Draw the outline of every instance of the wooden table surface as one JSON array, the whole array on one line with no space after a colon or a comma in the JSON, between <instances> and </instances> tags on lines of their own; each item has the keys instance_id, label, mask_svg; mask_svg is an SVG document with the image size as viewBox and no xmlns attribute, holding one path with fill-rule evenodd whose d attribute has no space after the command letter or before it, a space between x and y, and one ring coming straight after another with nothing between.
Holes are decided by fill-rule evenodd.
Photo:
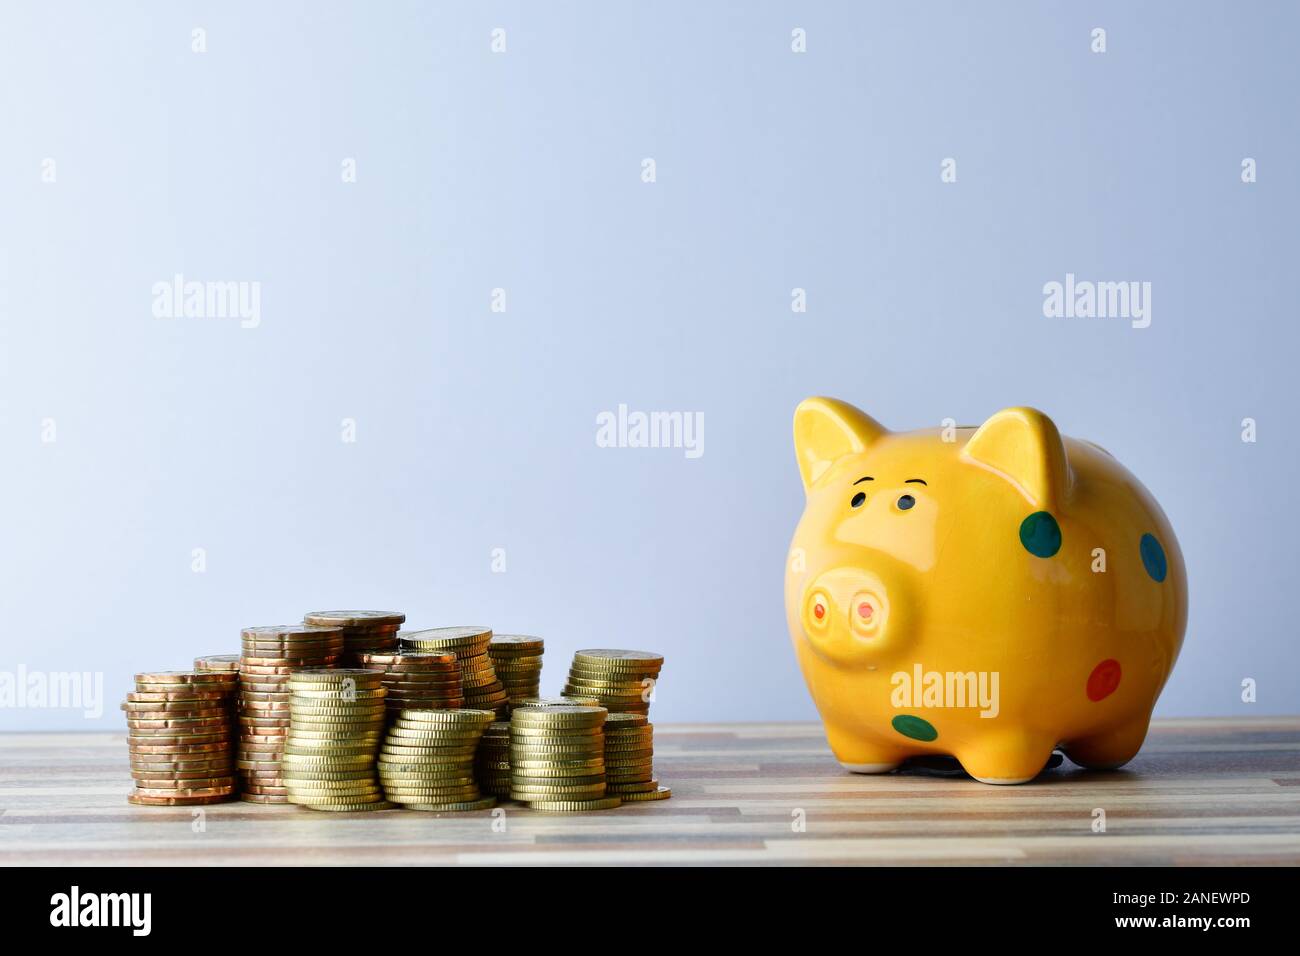
<instances>
[{"instance_id":1,"label":"wooden table surface","mask_svg":"<svg viewBox=\"0 0 1300 956\"><path fill-rule=\"evenodd\" d=\"M406 811L341 815L236 802L206 807L201 828L189 809L131 807L123 734L0 734L0 863L217 865L296 864L1122 864L1300 864L1300 718L1157 721L1140 755L1124 771L1085 772L1066 764L1021 787L990 787L967 779L906 773L867 777L845 773L832 758L816 724L656 725L656 776L675 793L668 801L632 804L605 813L543 815L506 803L504 816L485 812L437 815ZM1105 833L1093 832L1097 810L1105 812Z\"/></svg>"}]
</instances>

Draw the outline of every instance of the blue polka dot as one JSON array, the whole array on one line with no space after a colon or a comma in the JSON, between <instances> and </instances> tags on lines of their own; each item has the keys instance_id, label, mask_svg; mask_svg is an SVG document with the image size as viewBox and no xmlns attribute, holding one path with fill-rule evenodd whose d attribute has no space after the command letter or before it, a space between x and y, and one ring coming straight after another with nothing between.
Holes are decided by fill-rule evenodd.
<instances>
[{"instance_id":1,"label":"blue polka dot","mask_svg":"<svg viewBox=\"0 0 1300 956\"><path fill-rule=\"evenodd\" d=\"M1062 536L1058 523L1052 515L1044 510L1031 514L1025 518L1020 527L1019 534L1022 545L1032 554L1039 557L1047 558L1056 554L1062 544Z\"/></svg>"},{"instance_id":2,"label":"blue polka dot","mask_svg":"<svg viewBox=\"0 0 1300 956\"><path fill-rule=\"evenodd\" d=\"M1140 553L1144 567L1152 579L1159 583L1165 580L1167 573L1167 560L1163 549L1158 540L1152 535L1148 533L1143 535L1140 541Z\"/></svg>"}]
</instances>

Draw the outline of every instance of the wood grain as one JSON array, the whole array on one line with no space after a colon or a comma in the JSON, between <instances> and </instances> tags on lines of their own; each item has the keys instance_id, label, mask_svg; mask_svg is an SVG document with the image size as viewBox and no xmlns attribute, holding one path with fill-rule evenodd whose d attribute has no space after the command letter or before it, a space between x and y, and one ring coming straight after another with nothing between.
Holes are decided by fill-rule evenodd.
<instances>
[{"instance_id":1,"label":"wood grain","mask_svg":"<svg viewBox=\"0 0 1300 956\"><path fill-rule=\"evenodd\" d=\"M7 864L253 865L272 864L672 864L1120 864L1238 864L1295 865L1300 862L1300 718L1158 720L1138 758L1121 772L1086 772L1067 764L1019 787L993 788L968 779L906 773L870 777L847 774L832 758L817 724L656 725L656 776L675 791L673 799L590 814L544 815L507 803L503 819L486 812L436 816L406 811L331 816L297 808L231 803L207 807L199 830L190 809L131 807L123 734L0 734L0 862ZM1092 832L1095 809L1105 810L1106 833Z\"/></svg>"}]
</instances>

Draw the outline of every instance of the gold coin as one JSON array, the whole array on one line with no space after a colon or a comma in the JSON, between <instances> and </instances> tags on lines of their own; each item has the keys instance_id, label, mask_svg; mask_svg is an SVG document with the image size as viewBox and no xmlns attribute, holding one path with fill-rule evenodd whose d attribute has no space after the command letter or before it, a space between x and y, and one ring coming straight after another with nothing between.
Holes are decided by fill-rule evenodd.
<instances>
[{"instance_id":1,"label":"gold coin","mask_svg":"<svg viewBox=\"0 0 1300 956\"><path fill-rule=\"evenodd\" d=\"M642 801L651 801L667 799L671 797L672 793L671 788L660 786L654 790L646 792L621 793L622 800L635 802Z\"/></svg>"},{"instance_id":2,"label":"gold coin","mask_svg":"<svg viewBox=\"0 0 1300 956\"><path fill-rule=\"evenodd\" d=\"M628 666L661 666L664 661L663 655L655 652L619 649L581 649L575 652L574 660L601 665Z\"/></svg>"},{"instance_id":3,"label":"gold coin","mask_svg":"<svg viewBox=\"0 0 1300 956\"><path fill-rule=\"evenodd\" d=\"M570 720L603 723L606 715L604 708L596 705L583 705L567 701L557 704L525 704L515 709L512 715L512 726L522 720L526 725L534 725L551 721L563 721Z\"/></svg>"},{"instance_id":4,"label":"gold coin","mask_svg":"<svg viewBox=\"0 0 1300 956\"><path fill-rule=\"evenodd\" d=\"M486 647L492 638L492 632L490 628L470 626L458 626L399 632L399 641L408 645L419 645L418 649L432 649L470 647Z\"/></svg>"},{"instance_id":5,"label":"gold coin","mask_svg":"<svg viewBox=\"0 0 1300 956\"><path fill-rule=\"evenodd\" d=\"M373 686L357 685L341 685L315 684L311 685L291 684L290 691L292 698L308 705L347 705L380 702L386 697L386 688L377 682Z\"/></svg>"},{"instance_id":6,"label":"gold coin","mask_svg":"<svg viewBox=\"0 0 1300 956\"><path fill-rule=\"evenodd\" d=\"M360 681L378 681L381 676L378 671L368 668L326 668L315 667L299 669L290 675L292 681L308 683L320 682L332 684L344 682L349 680Z\"/></svg>"},{"instance_id":7,"label":"gold coin","mask_svg":"<svg viewBox=\"0 0 1300 956\"><path fill-rule=\"evenodd\" d=\"M615 753L611 754L607 752L604 757L605 765L610 768L619 769L638 768L644 766L649 766L652 762L652 755L637 755L630 757Z\"/></svg>"},{"instance_id":8,"label":"gold coin","mask_svg":"<svg viewBox=\"0 0 1300 956\"><path fill-rule=\"evenodd\" d=\"M292 794L305 796L335 797L347 794L374 794L380 792L379 782L372 780L327 780L314 778L309 780L286 775L284 779L285 788Z\"/></svg>"},{"instance_id":9,"label":"gold coin","mask_svg":"<svg viewBox=\"0 0 1300 956\"><path fill-rule=\"evenodd\" d=\"M543 772L529 771L525 768L512 768L512 777L518 787L522 789L547 788L551 787L560 788L582 787L602 785L606 782L602 768L587 768L579 772L567 774L559 773L550 774Z\"/></svg>"},{"instance_id":10,"label":"gold coin","mask_svg":"<svg viewBox=\"0 0 1300 956\"><path fill-rule=\"evenodd\" d=\"M342 797L337 800L323 800L314 798L296 797L292 794L287 795L286 802L313 810L340 810L366 809L371 806L385 802L381 793Z\"/></svg>"},{"instance_id":11,"label":"gold coin","mask_svg":"<svg viewBox=\"0 0 1300 956\"><path fill-rule=\"evenodd\" d=\"M399 780L387 779L382 781L385 792L403 795L446 796L454 796L458 798L472 798L478 795L476 782L472 779L467 782L455 782L439 780Z\"/></svg>"},{"instance_id":12,"label":"gold coin","mask_svg":"<svg viewBox=\"0 0 1300 956\"><path fill-rule=\"evenodd\" d=\"M587 761L603 759L604 754L600 749L588 750L543 751L531 750L522 750L512 748L508 753L508 759L517 763L534 762L548 762L572 760Z\"/></svg>"},{"instance_id":13,"label":"gold coin","mask_svg":"<svg viewBox=\"0 0 1300 956\"><path fill-rule=\"evenodd\" d=\"M430 724L445 724L451 726L486 726L495 720L495 716L491 711L471 709L447 710L412 710L409 715L403 712L402 718L425 725Z\"/></svg>"},{"instance_id":14,"label":"gold coin","mask_svg":"<svg viewBox=\"0 0 1300 956\"><path fill-rule=\"evenodd\" d=\"M607 796L595 799L581 800L533 801L528 804L530 809L541 812L580 812L610 809L618 807L622 802L619 796Z\"/></svg>"},{"instance_id":15,"label":"gold coin","mask_svg":"<svg viewBox=\"0 0 1300 956\"><path fill-rule=\"evenodd\" d=\"M450 803L431 803L407 804L407 809L428 812L457 812L481 810L494 807L497 801L495 797L488 796L475 801L470 801Z\"/></svg>"},{"instance_id":16,"label":"gold coin","mask_svg":"<svg viewBox=\"0 0 1300 956\"><path fill-rule=\"evenodd\" d=\"M310 770L294 769L279 775L281 779L291 779L301 781L345 782L369 781L374 779L374 771L369 767L351 770Z\"/></svg>"},{"instance_id":17,"label":"gold coin","mask_svg":"<svg viewBox=\"0 0 1300 956\"><path fill-rule=\"evenodd\" d=\"M390 780L441 780L447 783L471 783L474 778L471 767L448 767L441 769L434 767L404 766L391 763L380 763L380 778Z\"/></svg>"},{"instance_id":18,"label":"gold coin","mask_svg":"<svg viewBox=\"0 0 1300 956\"><path fill-rule=\"evenodd\" d=\"M363 766L373 766L375 757L367 755L327 755L315 756L286 752L281 759L280 764L286 772L296 768L309 769L330 769L353 768Z\"/></svg>"},{"instance_id":19,"label":"gold coin","mask_svg":"<svg viewBox=\"0 0 1300 956\"><path fill-rule=\"evenodd\" d=\"M644 695L647 699L653 694L654 682L647 678L646 683L636 682L615 684L606 682L598 683L581 679L570 678L566 681L564 692L592 697L602 701L607 698L624 698L641 699Z\"/></svg>"},{"instance_id":20,"label":"gold coin","mask_svg":"<svg viewBox=\"0 0 1300 956\"><path fill-rule=\"evenodd\" d=\"M588 744L603 749L603 736L599 727L583 728L532 728L513 726L511 734L512 745L525 746L539 745L566 746L579 746Z\"/></svg>"},{"instance_id":21,"label":"gold coin","mask_svg":"<svg viewBox=\"0 0 1300 956\"><path fill-rule=\"evenodd\" d=\"M521 788L516 781L511 781L510 798L523 802L574 799L592 799L606 796L606 789L605 784L590 786L566 788L553 787L549 788L531 787Z\"/></svg>"},{"instance_id":22,"label":"gold coin","mask_svg":"<svg viewBox=\"0 0 1300 956\"><path fill-rule=\"evenodd\" d=\"M529 635L509 634L498 634L491 636L489 647L489 652L500 650L507 652L541 654L544 650L544 642L542 638Z\"/></svg>"}]
</instances>

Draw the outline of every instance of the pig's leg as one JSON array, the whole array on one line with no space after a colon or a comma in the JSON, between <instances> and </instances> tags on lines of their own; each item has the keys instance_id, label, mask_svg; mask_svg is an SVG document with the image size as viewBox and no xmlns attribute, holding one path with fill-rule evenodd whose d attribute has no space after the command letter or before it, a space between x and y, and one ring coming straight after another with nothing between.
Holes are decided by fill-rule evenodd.
<instances>
[{"instance_id":1,"label":"pig's leg","mask_svg":"<svg viewBox=\"0 0 1300 956\"><path fill-rule=\"evenodd\" d=\"M908 755L904 751L871 741L856 735L846 733L827 727L828 742L836 758L844 768L854 773L873 774L885 773L896 769Z\"/></svg>"},{"instance_id":2,"label":"pig's leg","mask_svg":"<svg viewBox=\"0 0 1300 956\"><path fill-rule=\"evenodd\" d=\"M1137 754L1147 734L1149 717L1137 718L1114 731L1085 738L1064 744L1062 748L1071 761L1080 766L1091 769L1115 769L1127 763Z\"/></svg>"},{"instance_id":3,"label":"pig's leg","mask_svg":"<svg viewBox=\"0 0 1300 956\"><path fill-rule=\"evenodd\" d=\"M1055 747L1056 741L1027 731L1010 729L982 735L976 742L959 750L955 755L968 774L985 784L1010 785L1023 783L1033 779L1045 768Z\"/></svg>"}]
</instances>

